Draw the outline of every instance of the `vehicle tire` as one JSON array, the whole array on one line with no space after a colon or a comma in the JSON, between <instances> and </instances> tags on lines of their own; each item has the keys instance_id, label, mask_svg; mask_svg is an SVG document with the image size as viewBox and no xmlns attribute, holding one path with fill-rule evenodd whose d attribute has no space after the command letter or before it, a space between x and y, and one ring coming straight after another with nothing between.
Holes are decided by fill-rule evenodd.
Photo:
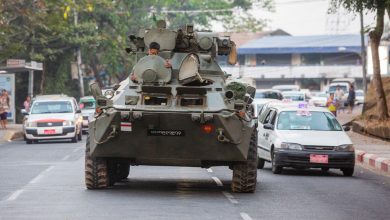
<instances>
[{"instance_id":1,"label":"vehicle tire","mask_svg":"<svg viewBox=\"0 0 390 220\"><path fill-rule=\"evenodd\" d=\"M344 176L353 176L354 170L354 168L342 168L341 171L342 171Z\"/></svg>"},{"instance_id":2,"label":"vehicle tire","mask_svg":"<svg viewBox=\"0 0 390 220\"><path fill-rule=\"evenodd\" d=\"M81 141L82 139L82 131L80 129L78 136L78 141Z\"/></svg>"},{"instance_id":3,"label":"vehicle tire","mask_svg":"<svg viewBox=\"0 0 390 220\"><path fill-rule=\"evenodd\" d=\"M263 169L264 168L265 160L263 159L258 157L257 165L257 169Z\"/></svg>"},{"instance_id":4,"label":"vehicle tire","mask_svg":"<svg viewBox=\"0 0 390 220\"><path fill-rule=\"evenodd\" d=\"M281 174L282 172L283 167L281 166L277 166L275 163L275 158L274 160L275 156L275 154L272 150L272 158L271 156L272 161L271 162L272 166L272 170L273 174Z\"/></svg>"},{"instance_id":5,"label":"vehicle tire","mask_svg":"<svg viewBox=\"0 0 390 220\"><path fill-rule=\"evenodd\" d=\"M257 130L255 129L252 134L251 137L248 155L247 161L243 163L233 165L233 176L231 186L232 192L245 193L252 193L255 191L257 182Z\"/></svg>"},{"instance_id":6,"label":"vehicle tire","mask_svg":"<svg viewBox=\"0 0 390 220\"><path fill-rule=\"evenodd\" d=\"M102 158L91 157L89 153L89 136L87 139L87 147L85 155L85 182L87 189L102 189L106 188L110 186L110 182L108 170L107 161L106 159Z\"/></svg>"},{"instance_id":7,"label":"vehicle tire","mask_svg":"<svg viewBox=\"0 0 390 220\"><path fill-rule=\"evenodd\" d=\"M129 174L130 170L130 164L126 162L116 162L113 164L113 168L111 172L110 170L110 173L114 174L112 175L116 181L119 181L127 178Z\"/></svg>"},{"instance_id":8,"label":"vehicle tire","mask_svg":"<svg viewBox=\"0 0 390 220\"><path fill-rule=\"evenodd\" d=\"M33 144L33 140L28 139L26 138L25 142L26 140L26 144Z\"/></svg>"}]
</instances>

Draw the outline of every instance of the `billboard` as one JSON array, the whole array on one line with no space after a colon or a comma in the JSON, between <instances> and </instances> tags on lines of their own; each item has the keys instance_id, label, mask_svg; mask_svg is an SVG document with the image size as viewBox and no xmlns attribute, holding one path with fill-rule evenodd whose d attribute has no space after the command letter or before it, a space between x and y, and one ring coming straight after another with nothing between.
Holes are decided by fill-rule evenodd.
<instances>
[{"instance_id":1,"label":"billboard","mask_svg":"<svg viewBox=\"0 0 390 220\"><path fill-rule=\"evenodd\" d=\"M8 92L10 100L10 111L8 114L7 119L12 122L15 123L15 80L15 76L12 74L0 74L0 91L4 89L6 89Z\"/></svg>"}]
</instances>

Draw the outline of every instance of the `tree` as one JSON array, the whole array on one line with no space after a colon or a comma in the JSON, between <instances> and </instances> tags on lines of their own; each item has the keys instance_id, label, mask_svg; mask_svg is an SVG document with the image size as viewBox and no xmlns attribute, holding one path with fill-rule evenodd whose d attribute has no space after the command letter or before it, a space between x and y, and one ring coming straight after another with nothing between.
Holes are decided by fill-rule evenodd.
<instances>
[{"instance_id":1,"label":"tree","mask_svg":"<svg viewBox=\"0 0 390 220\"><path fill-rule=\"evenodd\" d=\"M367 10L372 11L376 13L376 26L369 31L369 36L371 44L372 57L373 63L373 83L375 88L377 100L377 107L379 119L383 120L389 118L386 96L384 91L381 77L380 66L380 62L378 49L379 47L384 28L384 18L386 9L390 13L390 0L332 0L332 8L335 9L341 6L345 7L348 10L354 12L359 12L363 10Z\"/></svg>"}]
</instances>

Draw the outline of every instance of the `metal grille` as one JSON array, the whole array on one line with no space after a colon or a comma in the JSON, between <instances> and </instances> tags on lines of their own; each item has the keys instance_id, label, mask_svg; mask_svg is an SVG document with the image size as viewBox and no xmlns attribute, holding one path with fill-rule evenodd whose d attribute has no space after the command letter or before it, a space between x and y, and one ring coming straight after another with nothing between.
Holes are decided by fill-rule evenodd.
<instances>
[{"instance_id":1,"label":"metal grille","mask_svg":"<svg viewBox=\"0 0 390 220\"><path fill-rule=\"evenodd\" d=\"M306 150L310 150L323 151L333 151L334 149L334 147L332 146L304 146L305 151Z\"/></svg>"},{"instance_id":2,"label":"metal grille","mask_svg":"<svg viewBox=\"0 0 390 220\"><path fill-rule=\"evenodd\" d=\"M37 126L40 127L49 127L62 126L63 124L63 122L41 122L37 123Z\"/></svg>"}]
</instances>

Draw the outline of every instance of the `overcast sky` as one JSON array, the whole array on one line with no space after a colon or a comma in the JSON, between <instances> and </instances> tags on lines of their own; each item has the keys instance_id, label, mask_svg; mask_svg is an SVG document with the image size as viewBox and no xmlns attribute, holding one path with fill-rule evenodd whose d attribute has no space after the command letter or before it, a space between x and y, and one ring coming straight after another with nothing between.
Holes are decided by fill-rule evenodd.
<instances>
[{"instance_id":1,"label":"overcast sky","mask_svg":"<svg viewBox=\"0 0 390 220\"><path fill-rule=\"evenodd\" d=\"M256 8L251 12L255 17L270 20L267 30L274 30L279 28L284 30L293 35L311 35L334 34L360 34L360 22L359 17L346 11L341 9L338 14L327 14L330 0L274 0L275 6L275 12L271 13L258 8ZM370 25L373 26L375 21L372 13L370 14L365 14L365 18L364 26Z\"/></svg>"}]
</instances>

